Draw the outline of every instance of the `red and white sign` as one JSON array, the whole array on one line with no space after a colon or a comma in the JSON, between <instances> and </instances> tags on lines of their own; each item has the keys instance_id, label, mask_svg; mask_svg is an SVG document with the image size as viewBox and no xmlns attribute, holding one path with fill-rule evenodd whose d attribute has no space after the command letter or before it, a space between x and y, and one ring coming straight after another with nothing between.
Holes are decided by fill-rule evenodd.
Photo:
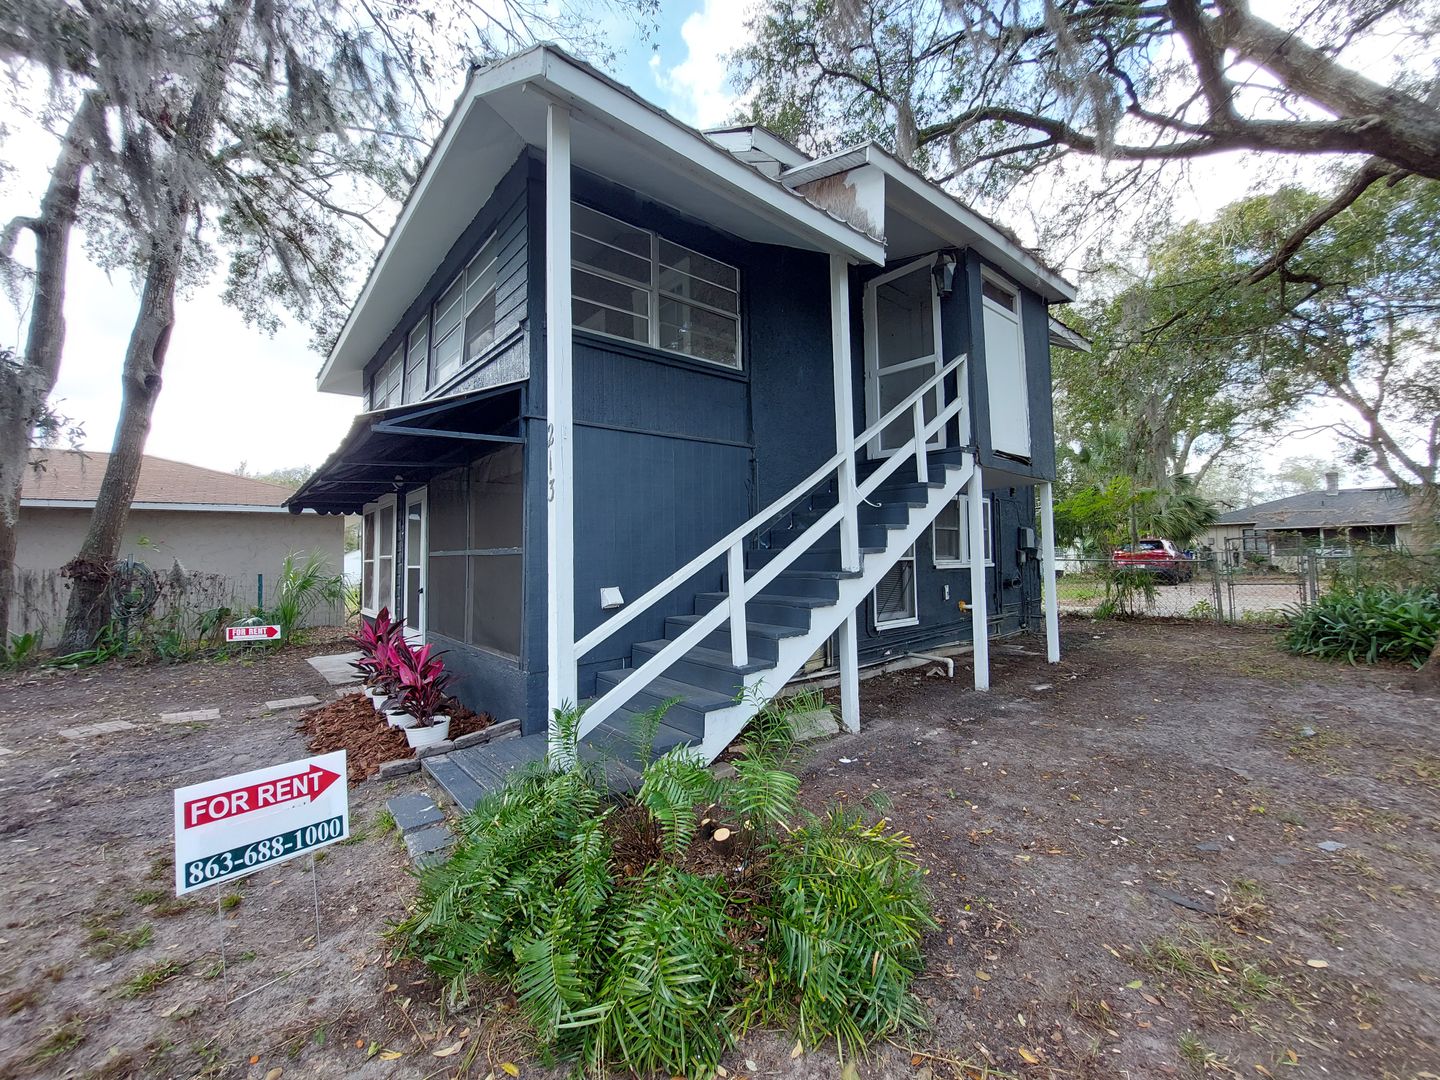
<instances>
[{"instance_id":1,"label":"red and white sign","mask_svg":"<svg viewBox=\"0 0 1440 1080\"><path fill-rule=\"evenodd\" d=\"M281 628L277 625L251 625L226 627L226 642L277 640L281 635Z\"/></svg>"},{"instance_id":2,"label":"red and white sign","mask_svg":"<svg viewBox=\"0 0 1440 1080\"><path fill-rule=\"evenodd\" d=\"M185 830L302 800L312 800L325 792L340 776L335 772L311 763L308 769L293 774L206 795L186 801L183 808L182 826Z\"/></svg>"},{"instance_id":3,"label":"red and white sign","mask_svg":"<svg viewBox=\"0 0 1440 1080\"><path fill-rule=\"evenodd\" d=\"M177 896L227 881L343 840L349 836L347 769L344 750L302 760L289 762L174 790L175 867Z\"/></svg>"}]
</instances>

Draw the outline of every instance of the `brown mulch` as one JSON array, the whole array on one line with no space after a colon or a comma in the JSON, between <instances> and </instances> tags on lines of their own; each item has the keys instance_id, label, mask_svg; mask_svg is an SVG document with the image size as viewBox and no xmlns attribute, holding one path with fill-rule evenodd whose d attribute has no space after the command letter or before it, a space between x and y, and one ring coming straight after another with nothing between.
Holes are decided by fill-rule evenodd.
<instances>
[{"instance_id":1,"label":"brown mulch","mask_svg":"<svg viewBox=\"0 0 1440 1080\"><path fill-rule=\"evenodd\" d=\"M402 730L390 726L365 695L356 692L301 714L299 728L306 736L309 749L316 754L346 750L350 786L355 786L376 773L384 762L412 757L413 753ZM494 723L494 718L487 713L476 713L452 698L447 700L447 714L451 717L450 734L451 739L480 730Z\"/></svg>"}]
</instances>

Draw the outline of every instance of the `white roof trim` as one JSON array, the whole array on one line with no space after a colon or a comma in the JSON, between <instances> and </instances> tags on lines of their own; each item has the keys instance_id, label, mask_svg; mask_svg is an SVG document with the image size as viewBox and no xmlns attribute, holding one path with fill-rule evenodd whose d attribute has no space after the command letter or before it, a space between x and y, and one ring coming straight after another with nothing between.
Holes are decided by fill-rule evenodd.
<instances>
[{"instance_id":1,"label":"white roof trim","mask_svg":"<svg viewBox=\"0 0 1440 1080\"><path fill-rule=\"evenodd\" d=\"M1000 265L1051 300L1073 301L1078 293L1076 287L1049 268L1001 229L952 195L926 180L877 143L867 142L782 173L781 182L793 186L851 170L863 164L874 165L897 184L955 222L973 238L972 245L981 255Z\"/></svg>"},{"instance_id":2,"label":"white roof trim","mask_svg":"<svg viewBox=\"0 0 1440 1080\"><path fill-rule=\"evenodd\" d=\"M1049 336L1052 344L1088 354L1092 352L1092 344L1089 339L1052 316L1049 320Z\"/></svg>"},{"instance_id":3,"label":"white roof trim","mask_svg":"<svg viewBox=\"0 0 1440 1080\"><path fill-rule=\"evenodd\" d=\"M346 350L357 313L369 302L399 237L411 224L442 161L450 154L468 116L488 94L519 85L531 86L570 107L577 116L615 129L618 135L667 148L693 163L692 178L698 186L730 197L743 196L760 218L780 223L806 237L821 250L844 254L861 261L884 265L884 244L810 203L778 181L765 176L706 137L607 76L551 45L538 45L472 74L404 206L318 375L317 383L324 388L338 357ZM517 150L527 144L516 134ZM445 252L436 253L437 266Z\"/></svg>"}]
</instances>

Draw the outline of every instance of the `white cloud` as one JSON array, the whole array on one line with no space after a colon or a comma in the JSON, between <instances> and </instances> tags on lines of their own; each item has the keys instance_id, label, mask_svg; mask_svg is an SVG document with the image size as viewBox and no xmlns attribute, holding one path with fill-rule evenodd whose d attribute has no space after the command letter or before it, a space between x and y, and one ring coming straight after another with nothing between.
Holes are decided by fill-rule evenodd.
<instances>
[{"instance_id":1,"label":"white cloud","mask_svg":"<svg viewBox=\"0 0 1440 1080\"><path fill-rule=\"evenodd\" d=\"M729 0L703 0L701 8L688 16L681 25L680 34L687 50L684 60L667 67L658 53L651 57L650 66L656 85L670 97L666 107L681 119L698 127L714 127L730 120L741 100L729 86L726 55L750 41L750 33L746 24L750 14L750 5Z\"/></svg>"}]
</instances>

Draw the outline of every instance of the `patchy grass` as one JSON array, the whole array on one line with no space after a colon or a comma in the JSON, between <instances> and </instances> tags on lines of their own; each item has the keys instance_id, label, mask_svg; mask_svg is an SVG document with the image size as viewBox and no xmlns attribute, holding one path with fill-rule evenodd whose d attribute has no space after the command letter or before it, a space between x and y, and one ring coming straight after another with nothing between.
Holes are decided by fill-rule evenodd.
<instances>
[{"instance_id":1,"label":"patchy grass","mask_svg":"<svg viewBox=\"0 0 1440 1080\"><path fill-rule=\"evenodd\" d=\"M1356 800L1348 800L1338 803L1318 806L1319 811L1334 819L1337 823L1362 829L1374 833L1389 833L1404 829L1408 820L1403 814L1391 810L1365 805Z\"/></svg>"},{"instance_id":2,"label":"patchy grass","mask_svg":"<svg viewBox=\"0 0 1440 1080\"><path fill-rule=\"evenodd\" d=\"M2 1008L6 1015L13 1016L39 1003L43 996L39 989L31 987L26 989L13 992L5 997Z\"/></svg>"},{"instance_id":3,"label":"patchy grass","mask_svg":"<svg viewBox=\"0 0 1440 1080\"><path fill-rule=\"evenodd\" d=\"M1243 1014L1259 1002L1286 997L1286 989L1283 982L1266 972L1260 964L1247 959L1234 948L1186 926L1179 935L1162 937L1140 949L1138 965L1165 980L1178 989L1224 1005L1236 1013Z\"/></svg>"},{"instance_id":4,"label":"patchy grass","mask_svg":"<svg viewBox=\"0 0 1440 1080\"><path fill-rule=\"evenodd\" d=\"M86 1037L82 1022L79 1017L72 1017L50 1032L31 1056L30 1061L36 1065L52 1061L70 1053L83 1043Z\"/></svg>"},{"instance_id":5,"label":"patchy grass","mask_svg":"<svg viewBox=\"0 0 1440 1080\"><path fill-rule=\"evenodd\" d=\"M1244 932L1252 931L1263 927L1268 923L1271 913L1261 884L1253 879L1239 879L1230 883L1224 890L1218 900L1218 911L1238 930Z\"/></svg>"},{"instance_id":6,"label":"patchy grass","mask_svg":"<svg viewBox=\"0 0 1440 1080\"><path fill-rule=\"evenodd\" d=\"M1440 789L1440 756L1427 754L1419 756L1408 756L1395 764L1391 771L1391 778L1403 784L1421 786Z\"/></svg>"},{"instance_id":7,"label":"patchy grass","mask_svg":"<svg viewBox=\"0 0 1440 1080\"><path fill-rule=\"evenodd\" d=\"M161 903L166 898L167 894L159 889L144 889L132 894L132 900L137 906L147 907Z\"/></svg>"},{"instance_id":8,"label":"patchy grass","mask_svg":"<svg viewBox=\"0 0 1440 1080\"><path fill-rule=\"evenodd\" d=\"M243 894L238 891L233 891L226 894L220 899L219 905L223 911L231 911L238 907L243 901Z\"/></svg>"},{"instance_id":9,"label":"patchy grass","mask_svg":"<svg viewBox=\"0 0 1440 1080\"><path fill-rule=\"evenodd\" d=\"M1312 765L1334 766L1338 764L1333 756L1333 752L1351 746L1348 738L1332 730L1308 727L1284 728L1279 727L1271 729L1270 736L1285 743L1287 755Z\"/></svg>"},{"instance_id":10,"label":"patchy grass","mask_svg":"<svg viewBox=\"0 0 1440 1080\"><path fill-rule=\"evenodd\" d=\"M1207 1047L1194 1031L1186 1031L1179 1036L1178 1049L1182 1060L1190 1069L1193 1076L1203 1076L1211 1072L1234 1076L1240 1075L1228 1063L1226 1059Z\"/></svg>"},{"instance_id":11,"label":"patchy grass","mask_svg":"<svg viewBox=\"0 0 1440 1080\"><path fill-rule=\"evenodd\" d=\"M156 961L143 967L119 987L119 996L126 999L132 999L151 992L180 974L187 965L177 960Z\"/></svg>"}]
</instances>

